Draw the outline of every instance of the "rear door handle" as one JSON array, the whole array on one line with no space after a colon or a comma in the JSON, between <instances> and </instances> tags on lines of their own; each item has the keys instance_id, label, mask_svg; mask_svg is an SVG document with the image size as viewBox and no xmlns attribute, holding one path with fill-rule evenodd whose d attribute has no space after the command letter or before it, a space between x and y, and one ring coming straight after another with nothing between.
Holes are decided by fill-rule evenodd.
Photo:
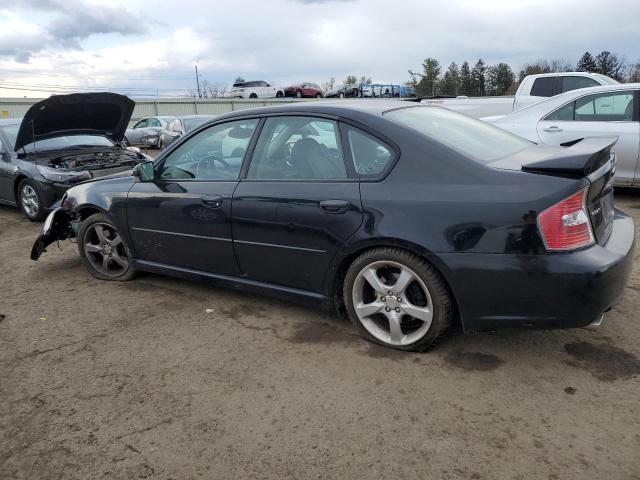
<instances>
[{"instance_id":1,"label":"rear door handle","mask_svg":"<svg viewBox=\"0 0 640 480\"><path fill-rule=\"evenodd\" d=\"M201 200L202 204L208 208L218 208L222 205L223 201L223 197L221 196L203 196L205 197L201 197Z\"/></svg>"},{"instance_id":2,"label":"rear door handle","mask_svg":"<svg viewBox=\"0 0 640 480\"><path fill-rule=\"evenodd\" d=\"M563 129L559 127L555 126L551 126L543 129L545 132L552 133L558 133L563 131Z\"/></svg>"},{"instance_id":3,"label":"rear door handle","mask_svg":"<svg viewBox=\"0 0 640 480\"><path fill-rule=\"evenodd\" d=\"M320 207L324 210L329 213L345 213L350 206L350 202L345 200L325 200L320 202Z\"/></svg>"}]
</instances>

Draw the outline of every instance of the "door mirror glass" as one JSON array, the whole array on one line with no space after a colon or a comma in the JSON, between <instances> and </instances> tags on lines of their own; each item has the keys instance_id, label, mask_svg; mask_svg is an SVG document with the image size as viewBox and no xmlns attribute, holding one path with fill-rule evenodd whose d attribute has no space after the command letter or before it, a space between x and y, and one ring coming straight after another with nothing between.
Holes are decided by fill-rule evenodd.
<instances>
[{"instance_id":1,"label":"door mirror glass","mask_svg":"<svg viewBox=\"0 0 640 480\"><path fill-rule=\"evenodd\" d=\"M137 165L137 166L134 170L134 176L139 177L141 181L146 182L152 181L155 176L154 167L154 163L151 161L147 161L142 163Z\"/></svg>"}]
</instances>

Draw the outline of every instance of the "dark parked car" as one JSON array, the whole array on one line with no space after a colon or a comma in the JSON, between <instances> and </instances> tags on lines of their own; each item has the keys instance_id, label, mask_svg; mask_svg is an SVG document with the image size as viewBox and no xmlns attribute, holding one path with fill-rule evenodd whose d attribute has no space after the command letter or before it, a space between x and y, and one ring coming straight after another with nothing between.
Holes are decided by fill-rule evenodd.
<instances>
[{"instance_id":1,"label":"dark parked car","mask_svg":"<svg viewBox=\"0 0 640 480\"><path fill-rule=\"evenodd\" d=\"M175 121L178 117L170 116L158 116L154 117L144 118L136 122L131 128L127 128L125 134L125 140L128 145L142 147L157 149L163 149L165 145L164 140L171 137L181 135L180 123Z\"/></svg>"},{"instance_id":2,"label":"dark parked car","mask_svg":"<svg viewBox=\"0 0 640 480\"><path fill-rule=\"evenodd\" d=\"M83 181L129 170L142 161L149 160L148 156L130 150L122 146L123 135L134 107L134 102L124 96L108 93L92 93L54 96L33 105L22 119L10 119L0 120L0 203L19 206L27 218L34 221L43 220L49 209L69 187Z\"/></svg>"},{"instance_id":3,"label":"dark parked car","mask_svg":"<svg viewBox=\"0 0 640 480\"><path fill-rule=\"evenodd\" d=\"M162 149L168 146L181 136L192 129L207 121L211 120L216 117L212 115L186 115L177 117L168 124L168 128L164 129L159 132L159 143Z\"/></svg>"},{"instance_id":4,"label":"dark parked car","mask_svg":"<svg viewBox=\"0 0 640 480\"><path fill-rule=\"evenodd\" d=\"M424 350L434 344L458 318L467 332L510 326L533 327L578 327L596 323L621 297L632 267L635 237L632 218L614 208L612 186L615 157L610 150L616 139L587 139L569 148L539 146L467 116L443 109L382 100L377 102L309 103L239 111L215 119L191 132L155 160L138 166L133 175L83 183L68 191L61 208L50 216L31 253L34 260L55 240L77 236L80 256L93 276L107 280L129 280L139 270L213 282L346 309L355 327L369 340L403 350Z\"/></svg>"},{"instance_id":5,"label":"dark parked car","mask_svg":"<svg viewBox=\"0 0 640 480\"><path fill-rule=\"evenodd\" d=\"M320 98L323 96L321 87L314 83L308 82L294 85L285 88L284 91L285 96L289 97L306 98Z\"/></svg>"},{"instance_id":6,"label":"dark parked car","mask_svg":"<svg viewBox=\"0 0 640 480\"><path fill-rule=\"evenodd\" d=\"M340 85L325 93L325 98L351 98L360 96L360 91L357 85Z\"/></svg>"}]
</instances>

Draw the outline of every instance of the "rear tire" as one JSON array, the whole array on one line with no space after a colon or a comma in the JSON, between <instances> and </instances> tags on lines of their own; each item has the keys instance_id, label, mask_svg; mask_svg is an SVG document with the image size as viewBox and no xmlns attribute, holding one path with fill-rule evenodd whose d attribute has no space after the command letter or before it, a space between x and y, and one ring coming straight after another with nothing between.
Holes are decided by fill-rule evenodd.
<instances>
[{"instance_id":1,"label":"rear tire","mask_svg":"<svg viewBox=\"0 0 640 480\"><path fill-rule=\"evenodd\" d=\"M426 351L435 346L440 339L448 332L453 322L453 300L443 279L433 266L421 258L402 249L387 247L380 247L365 252L353 261L346 274L343 286L343 299L350 319L361 335L370 341L388 347L406 351Z\"/></svg>"},{"instance_id":2,"label":"rear tire","mask_svg":"<svg viewBox=\"0 0 640 480\"><path fill-rule=\"evenodd\" d=\"M34 222L39 222L44 220L47 216L47 212L43 203L43 196L41 192L40 187L36 182L29 179L24 179L18 184L17 196L16 200L21 210L27 219Z\"/></svg>"},{"instance_id":3,"label":"rear tire","mask_svg":"<svg viewBox=\"0 0 640 480\"><path fill-rule=\"evenodd\" d=\"M79 229L77 242L81 259L85 266L94 277L101 280L118 281L127 281L133 278L136 272L132 265L132 260L129 249L124 239L108 216L102 213L96 213L84 220Z\"/></svg>"}]
</instances>

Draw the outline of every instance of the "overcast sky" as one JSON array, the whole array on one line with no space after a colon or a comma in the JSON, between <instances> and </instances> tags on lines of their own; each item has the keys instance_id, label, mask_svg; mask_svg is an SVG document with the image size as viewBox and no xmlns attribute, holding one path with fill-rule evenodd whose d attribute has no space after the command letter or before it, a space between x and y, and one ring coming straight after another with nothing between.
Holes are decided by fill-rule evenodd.
<instances>
[{"instance_id":1,"label":"overcast sky","mask_svg":"<svg viewBox=\"0 0 640 480\"><path fill-rule=\"evenodd\" d=\"M111 0L0 0L0 96L46 96L54 91L51 85L85 89L91 87L120 88L131 94L169 94L172 88L183 93L195 87L193 65L197 64L204 80L231 82L238 74L248 79L262 79L283 85L303 79L320 83L334 76L339 83L348 73L372 76L375 81L405 82L408 69L418 70L424 57L436 57L445 67L452 61L485 59L489 64L505 61L516 70L523 64L541 58L562 58L574 63L584 51L610 50L625 56L630 61L640 61L640 0L233 0L181 0L177 1Z\"/></svg>"}]
</instances>

